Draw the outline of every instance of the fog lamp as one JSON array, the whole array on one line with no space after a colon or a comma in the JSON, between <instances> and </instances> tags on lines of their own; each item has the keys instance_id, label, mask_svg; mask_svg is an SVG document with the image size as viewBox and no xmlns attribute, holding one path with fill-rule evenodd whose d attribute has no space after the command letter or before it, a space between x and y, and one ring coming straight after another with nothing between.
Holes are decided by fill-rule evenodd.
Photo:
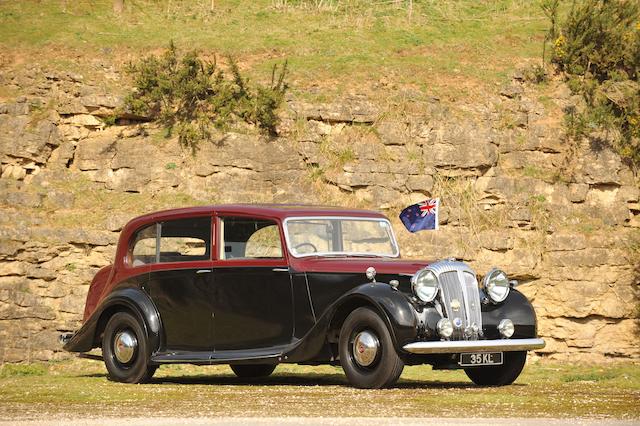
<instances>
[{"instance_id":1,"label":"fog lamp","mask_svg":"<svg viewBox=\"0 0 640 426\"><path fill-rule=\"evenodd\" d=\"M498 325L498 329L501 335L505 338L510 338L514 333L514 326L513 322L509 319L502 319Z\"/></svg>"},{"instance_id":2,"label":"fog lamp","mask_svg":"<svg viewBox=\"0 0 640 426\"><path fill-rule=\"evenodd\" d=\"M437 326L438 332L441 336L445 338L449 338L452 336L453 332L453 326L450 320L446 318L443 318L438 321Z\"/></svg>"}]
</instances>

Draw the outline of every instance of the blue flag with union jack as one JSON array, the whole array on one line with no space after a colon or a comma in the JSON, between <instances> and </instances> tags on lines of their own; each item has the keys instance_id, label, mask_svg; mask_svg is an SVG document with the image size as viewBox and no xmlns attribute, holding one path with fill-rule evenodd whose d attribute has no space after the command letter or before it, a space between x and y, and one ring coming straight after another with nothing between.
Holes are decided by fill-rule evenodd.
<instances>
[{"instance_id":1,"label":"blue flag with union jack","mask_svg":"<svg viewBox=\"0 0 640 426\"><path fill-rule=\"evenodd\" d=\"M428 199L418 203L407 207L401 212L399 217L409 232L415 233L421 230L438 230L438 217L439 199Z\"/></svg>"}]
</instances>

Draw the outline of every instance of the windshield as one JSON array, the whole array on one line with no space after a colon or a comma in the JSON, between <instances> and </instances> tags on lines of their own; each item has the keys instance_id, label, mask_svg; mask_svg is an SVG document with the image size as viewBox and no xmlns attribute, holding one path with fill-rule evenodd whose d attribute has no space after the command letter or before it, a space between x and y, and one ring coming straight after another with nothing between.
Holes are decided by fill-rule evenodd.
<instances>
[{"instance_id":1,"label":"windshield","mask_svg":"<svg viewBox=\"0 0 640 426\"><path fill-rule=\"evenodd\" d=\"M285 231L290 252L296 257L311 256L320 256L343 255L397 257L400 253L390 224L387 219L363 218L348 218L319 217L315 218L290 218L285 221Z\"/></svg>"}]
</instances>

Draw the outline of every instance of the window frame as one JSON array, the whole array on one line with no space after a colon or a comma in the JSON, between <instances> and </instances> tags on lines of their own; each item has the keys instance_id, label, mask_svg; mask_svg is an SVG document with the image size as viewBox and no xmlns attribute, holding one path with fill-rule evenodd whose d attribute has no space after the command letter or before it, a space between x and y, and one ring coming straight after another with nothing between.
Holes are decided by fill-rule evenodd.
<instances>
[{"instance_id":1,"label":"window frame","mask_svg":"<svg viewBox=\"0 0 640 426\"><path fill-rule=\"evenodd\" d=\"M160 265L180 265L201 264L204 262L211 263L214 259L217 245L216 240L217 222L214 215L209 213L201 215L185 217L164 218L160 220L145 224L132 233L129 239L127 254L125 261L125 266L129 269L147 267L157 267ZM162 223L196 219L202 218L209 218L210 222L210 230L209 255L208 259L200 260L173 261L169 262L160 262L162 230ZM141 231L154 225L156 228L156 246L155 261L152 263L148 263L141 265L133 265L133 248L132 243Z\"/></svg>"},{"instance_id":2,"label":"window frame","mask_svg":"<svg viewBox=\"0 0 640 426\"><path fill-rule=\"evenodd\" d=\"M129 239L127 253L126 258L124 262L127 268L136 268L147 267L158 263L159 255L158 222L145 224L134 231ZM140 265L134 265L134 253L135 245L141 240L136 241L137 236L142 232L147 229L152 227L155 226L155 258L153 263L144 263Z\"/></svg>"},{"instance_id":3,"label":"window frame","mask_svg":"<svg viewBox=\"0 0 640 426\"><path fill-rule=\"evenodd\" d=\"M216 232L215 243L216 250L214 260L223 264L231 265L234 264L252 264L268 266L275 266L288 265L288 250L286 249L285 238L282 223L278 218L267 216L234 212L216 214L215 229ZM281 247L282 256L277 258L237 258L225 259L220 256L220 250L224 249L224 237L223 222L225 218L234 218L253 219L265 221L266 220L271 221L277 226Z\"/></svg>"},{"instance_id":4,"label":"window frame","mask_svg":"<svg viewBox=\"0 0 640 426\"><path fill-rule=\"evenodd\" d=\"M321 256L356 256L360 255L365 256L372 256L386 258L400 258L400 249L392 226L388 219L379 217L342 216L292 216L284 219L283 226L284 235L286 242L287 251L293 258L300 259L308 257ZM289 237L288 223L294 221L302 221L305 220L334 220L373 221L386 223L390 231L391 242L393 243L395 250L394 254L370 253L348 252L344 251L336 252L319 252L300 254L297 255L293 253Z\"/></svg>"}]
</instances>

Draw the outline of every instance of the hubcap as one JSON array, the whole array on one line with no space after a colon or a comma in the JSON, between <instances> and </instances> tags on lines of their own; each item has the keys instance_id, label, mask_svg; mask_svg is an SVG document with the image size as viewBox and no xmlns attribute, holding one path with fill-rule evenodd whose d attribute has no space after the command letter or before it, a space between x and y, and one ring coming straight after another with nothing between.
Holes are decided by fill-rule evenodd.
<instances>
[{"instance_id":1,"label":"hubcap","mask_svg":"<svg viewBox=\"0 0 640 426\"><path fill-rule=\"evenodd\" d=\"M380 346L378 338L371 331L362 331L356 335L353 344L353 355L357 364L363 367L369 367L375 360Z\"/></svg>"},{"instance_id":2,"label":"hubcap","mask_svg":"<svg viewBox=\"0 0 640 426\"><path fill-rule=\"evenodd\" d=\"M138 343L136 338L134 334L128 330L124 330L117 333L114 339L114 354L117 360L121 363L125 364L129 362L133 359Z\"/></svg>"}]
</instances>

